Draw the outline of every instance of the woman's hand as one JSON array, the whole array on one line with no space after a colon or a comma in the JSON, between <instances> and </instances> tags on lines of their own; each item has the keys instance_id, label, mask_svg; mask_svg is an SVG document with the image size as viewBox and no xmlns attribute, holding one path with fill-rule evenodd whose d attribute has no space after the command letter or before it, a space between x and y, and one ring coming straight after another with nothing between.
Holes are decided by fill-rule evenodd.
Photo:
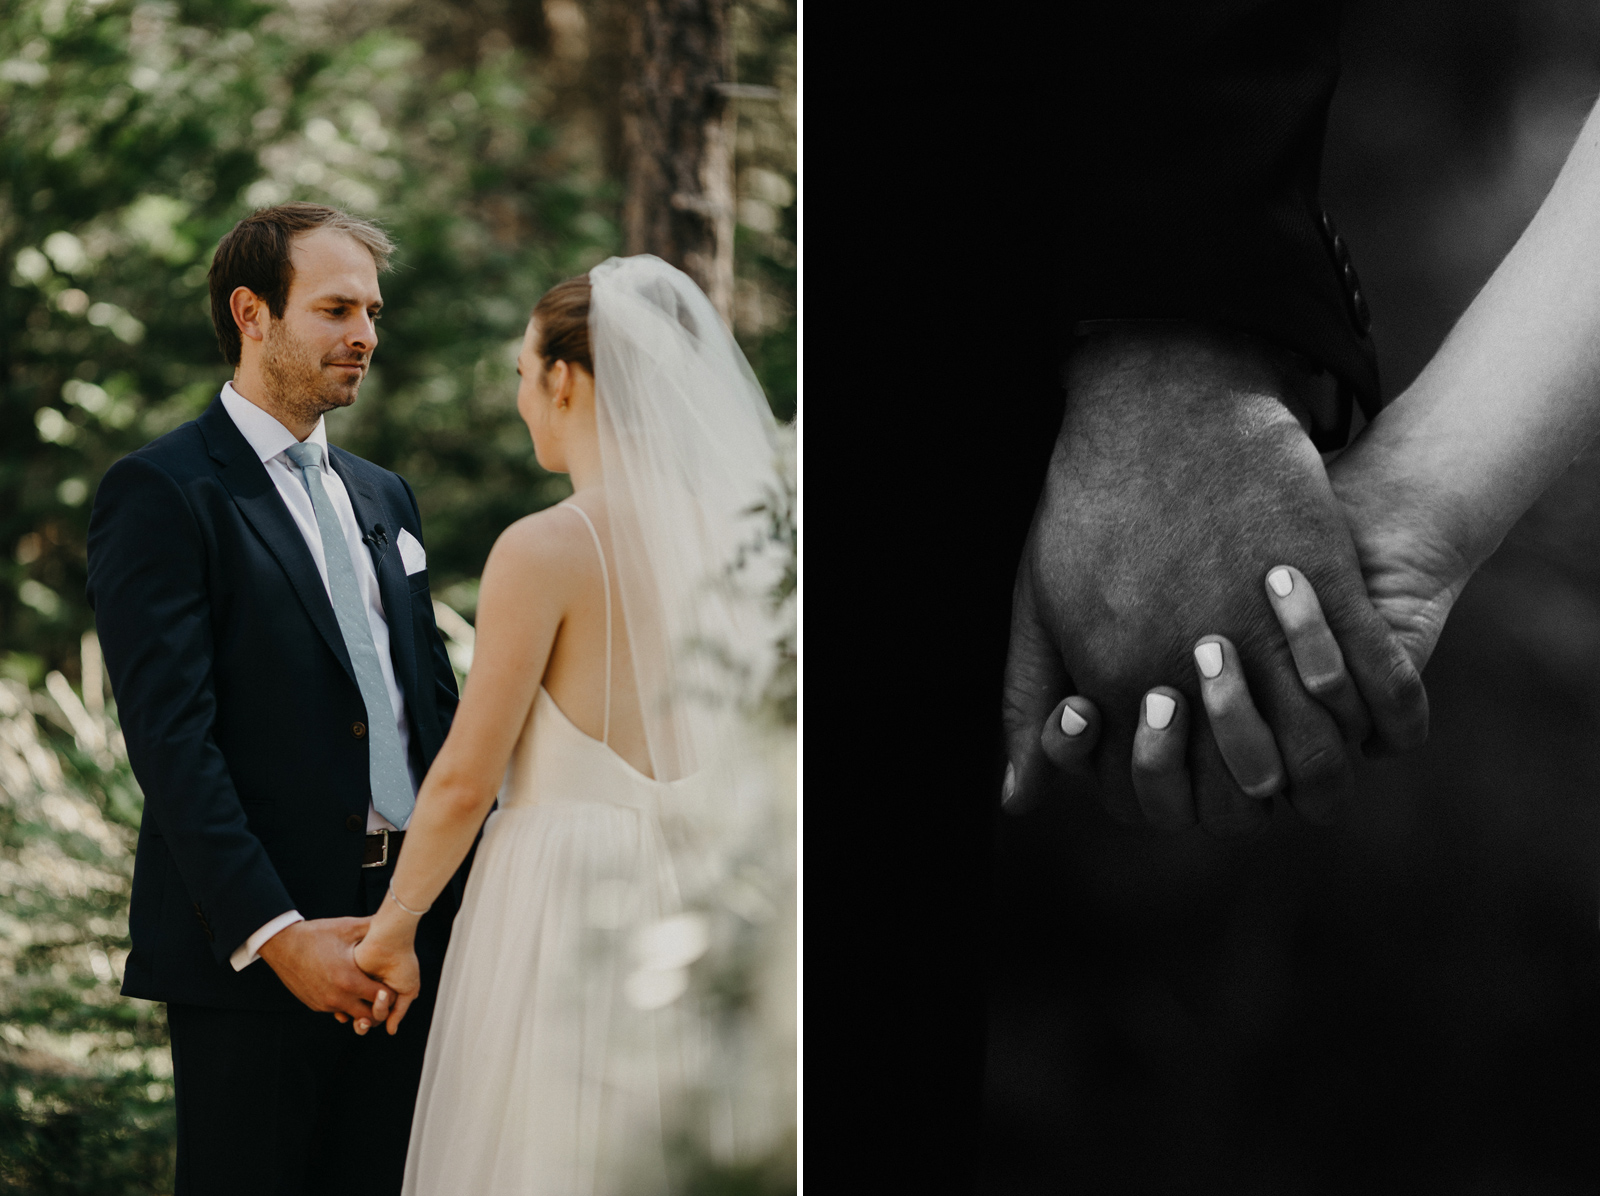
<instances>
[{"instance_id":1,"label":"woman's hand","mask_svg":"<svg viewBox=\"0 0 1600 1196\"><path fill-rule=\"evenodd\" d=\"M386 986L385 991L380 992L373 1006L373 1021L385 1024L390 1035L394 1035L409 1008L420 992L420 968L414 949L414 934L387 934L376 920L372 933L354 947L355 965L363 972ZM372 1025L361 1018L355 1025L356 1034L365 1034ZM394 1006L389 1008L391 998Z\"/></svg>"},{"instance_id":2,"label":"woman's hand","mask_svg":"<svg viewBox=\"0 0 1600 1196\"><path fill-rule=\"evenodd\" d=\"M1329 481L1340 502L1357 551L1370 600L1419 672L1427 664L1452 606L1477 565L1499 540L1484 537L1443 487L1435 489L1413 479L1414 469L1407 469L1408 447L1367 433L1329 466ZM1460 546L1483 540L1472 556Z\"/></svg>"},{"instance_id":3,"label":"woman's hand","mask_svg":"<svg viewBox=\"0 0 1600 1196\"><path fill-rule=\"evenodd\" d=\"M1227 767L1243 792L1265 804L1284 789L1284 768L1273 734L1258 712L1236 650L1227 638L1210 634L1194 644L1193 658L1205 718ZM1332 716L1347 744L1367 742L1372 723L1310 582L1294 567L1278 566L1265 578L1268 602L1283 631L1301 684ZM1133 786L1146 820L1159 829L1181 829L1196 822L1196 809L1186 753L1191 715L1185 696L1176 688L1161 685L1144 694L1133 751ZM1076 694L1060 703L1042 729L1041 744L1047 756L1062 770L1072 774L1091 768L1101 717L1093 702ZM1438 629L1414 618L1415 604L1397 601L1379 609L1408 651L1431 651ZM1310 822L1325 823L1332 818L1333 805L1290 792L1290 802Z\"/></svg>"}]
</instances>

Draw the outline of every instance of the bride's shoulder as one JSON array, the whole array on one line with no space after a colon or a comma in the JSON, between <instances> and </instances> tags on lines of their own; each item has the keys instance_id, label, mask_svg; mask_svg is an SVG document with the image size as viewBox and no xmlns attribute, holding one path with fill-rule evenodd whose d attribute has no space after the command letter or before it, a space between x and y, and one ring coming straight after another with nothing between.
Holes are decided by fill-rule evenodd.
<instances>
[{"instance_id":1,"label":"bride's shoulder","mask_svg":"<svg viewBox=\"0 0 1600 1196\"><path fill-rule=\"evenodd\" d=\"M583 518L568 508L565 502L515 521L501 533L491 551L484 572L484 582L489 584L492 574L526 575L530 573L542 575L547 585L552 576L569 576L574 565L594 560L595 553L593 537Z\"/></svg>"}]
</instances>

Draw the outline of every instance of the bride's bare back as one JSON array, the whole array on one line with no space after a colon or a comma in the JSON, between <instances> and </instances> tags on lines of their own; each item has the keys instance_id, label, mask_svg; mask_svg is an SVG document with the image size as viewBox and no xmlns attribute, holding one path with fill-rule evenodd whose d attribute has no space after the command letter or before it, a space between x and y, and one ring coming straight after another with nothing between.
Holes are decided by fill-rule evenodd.
<instances>
[{"instance_id":1,"label":"bride's bare back","mask_svg":"<svg viewBox=\"0 0 1600 1196\"><path fill-rule=\"evenodd\" d=\"M609 522L603 493L586 493L528 519L549 526L537 539L538 568L565 573L560 589L565 605L541 682L562 712L586 735L604 742L641 774L652 776L620 589L610 545ZM609 587L610 643L610 712L607 720L607 583Z\"/></svg>"}]
</instances>

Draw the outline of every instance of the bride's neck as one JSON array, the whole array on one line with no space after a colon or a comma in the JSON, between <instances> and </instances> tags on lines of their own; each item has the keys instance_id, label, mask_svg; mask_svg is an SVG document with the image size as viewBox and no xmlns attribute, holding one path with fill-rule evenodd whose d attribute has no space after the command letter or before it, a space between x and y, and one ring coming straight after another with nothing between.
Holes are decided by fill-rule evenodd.
<instances>
[{"instance_id":1,"label":"bride's neck","mask_svg":"<svg viewBox=\"0 0 1600 1196\"><path fill-rule=\"evenodd\" d=\"M589 443L568 446L568 473L574 493L601 486L602 478L598 440Z\"/></svg>"}]
</instances>

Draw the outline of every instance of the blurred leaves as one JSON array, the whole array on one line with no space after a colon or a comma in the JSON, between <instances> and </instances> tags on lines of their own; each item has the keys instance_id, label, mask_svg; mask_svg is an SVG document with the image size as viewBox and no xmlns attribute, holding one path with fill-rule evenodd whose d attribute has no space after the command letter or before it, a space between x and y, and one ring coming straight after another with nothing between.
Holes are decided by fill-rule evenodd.
<instances>
[{"instance_id":1,"label":"blurred leaves","mask_svg":"<svg viewBox=\"0 0 1600 1196\"><path fill-rule=\"evenodd\" d=\"M216 240L246 211L289 198L313 199L382 218L402 247L387 285L386 341L360 405L334 424L334 436L353 450L417 479L442 575L475 573L500 527L564 493L563 484L538 470L510 401L512 366L503 347L519 336L528 310L544 287L599 260L612 249L611 224L546 151L550 136L535 114L526 63L509 47L470 70L433 72L404 34L376 26L331 40L285 9L225 1L187 10L172 4L11 3L0 31L0 61L31 65L0 73L1 143L9 165L0 214L0 266L4 272L4 395L0 418L0 543L22 545L0 590L0 621L6 640L62 655L88 620L82 601L84 536L92 485L112 459L198 414L227 376L209 325L205 269Z\"/></svg>"},{"instance_id":2,"label":"blurred leaves","mask_svg":"<svg viewBox=\"0 0 1600 1196\"><path fill-rule=\"evenodd\" d=\"M335 441L409 479L422 506L437 589L475 578L497 533L512 521L565 496L568 484L539 470L513 404L515 347L533 302L550 284L584 270L617 249L617 187L604 174L587 114L564 112L560 128L546 118L563 71L584 68L586 10L574 3L548 5L555 40L542 60L495 28L468 45L435 45L432 6L121 0L0 0L0 152L8 163L0 203L0 538L0 641L66 663L91 616L82 598L87 517L97 479L114 459L200 413L228 375L210 327L205 273L217 239L250 209L293 198L324 202L381 220L401 247L385 286L384 336L359 404L328 419ZM780 90L780 100L740 103L737 332L781 418L794 415L796 390L795 38L793 5L755 0L733 6L739 70Z\"/></svg>"},{"instance_id":3,"label":"blurred leaves","mask_svg":"<svg viewBox=\"0 0 1600 1196\"><path fill-rule=\"evenodd\" d=\"M0 679L0 951L0 1193L138 1193L171 1191L174 1130L170 1063L163 1007L121 998L117 993L129 946L126 912L142 797L127 762L114 714L93 689L81 696L56 672L36 690L10 677ZM99 679L97 651L90 636L83 649L95 657L78 670Z\"/></svg>"}]
</instances>

